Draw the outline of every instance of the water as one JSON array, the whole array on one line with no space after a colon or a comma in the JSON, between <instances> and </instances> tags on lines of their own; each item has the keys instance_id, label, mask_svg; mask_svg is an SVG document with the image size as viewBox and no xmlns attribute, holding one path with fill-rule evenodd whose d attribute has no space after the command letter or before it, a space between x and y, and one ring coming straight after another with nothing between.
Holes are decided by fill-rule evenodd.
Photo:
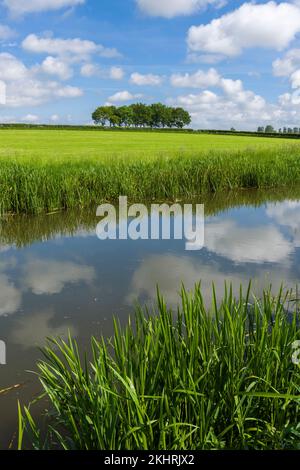
<instances>
[{"instance_id":1,"label":"water","mask_svg":"<svg viewBox=\"0 0 300 470\"><path fill-rule=\"evenodd\" d=\"M33 217L7 217L2 219L0 225L0 340L5 341L7 350L7 365L0 367L0 390L16 384L21 386L8 394L0 394L0 447L7 448L12 441L15 447L15 433L17 429L17 399L26 404L41 391L36 376L26 371L34 371L36 362L41 356L38 346L44 345L46 336L65 336L69 330L77 339L81 347L87 349L91 335L111 335L113 314L126 322L136 300L151 305L155 303L157 283L170 305L177 303L181 282L190 290L200 280L206 302L210 301L212 281L219 295L223 293L225 280L233 283L237 292L241 283L246 286L250 278L253 279L253 290L258 294L271 283L275 292L283 282L285 288L294 287L300 280L300 188L295 190L263 193L255 191L222 195L204 201L206 209L205 232L205 248L200 251L186 252L184 241L99 241L95 231L98 220L95 215L96 211L71 212Z\"/></svg>"}]
</instances>

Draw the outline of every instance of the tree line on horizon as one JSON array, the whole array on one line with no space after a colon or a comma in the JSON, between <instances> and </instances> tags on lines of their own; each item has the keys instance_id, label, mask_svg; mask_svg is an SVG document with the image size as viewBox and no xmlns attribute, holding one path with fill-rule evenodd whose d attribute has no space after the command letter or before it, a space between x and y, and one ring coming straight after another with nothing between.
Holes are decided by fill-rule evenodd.
<instances>
[{"instance_id":1,"label":"tree line on horizon","mask_svg":"<svg viewBox=\"0 0 300 470\"><path fill-rule=\"evenodd\" d=\"M179 107L169 107L161 103L156 103L148 105L142 103L130 104L132 105L118 107L114 106L100 106L92 113L92 118L96 125L115 127L138 127L161 128L177 128L181 129L191 123L191 116L187 111Z\"/></svg>"},{"instance_id":2,"label":"tree line on horizon","mask_svg":"<svg viewBox=\"0 0 300 470\"><path fill-rule=\"evenodd\" d=\"M288 127L284 127L277 130L271 125L267 125L266 127L263 126L259 126L257 130L258 133L265 133L269 134L273 133L286 134L299 134L300 132L300 128L298 127L292 127L294 128Z\"/></svg>"}]
</instances>

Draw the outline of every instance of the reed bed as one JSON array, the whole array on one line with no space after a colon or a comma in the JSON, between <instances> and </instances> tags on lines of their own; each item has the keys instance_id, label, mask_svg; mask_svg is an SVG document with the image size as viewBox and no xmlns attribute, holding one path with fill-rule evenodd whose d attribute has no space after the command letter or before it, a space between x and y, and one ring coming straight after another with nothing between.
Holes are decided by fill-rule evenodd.
<instances>
[{"instance_id":1,"label":"reed bed","mask_svg":"<svg viewBox=\"0 0 300 470\"><path fill-rule=\"evenodd\" d=\"M200 195L244 188L271 188L295 185L300 183L300 146L292 146L230 151L213 151L198 154L176 153L167 153L162 156L152 157L117 157L74 159L65 157L60 159L1 158L0 169L1 198L0 207L1 213L27 213L32 214L70 208L86 207L106 201L114 201L121 195L127 195L130 199L139 201L156 199L171 200L178 198L191 198Z\"/></svg>"},{"instance_id":2,"label":"reed bed","mask_svg":"<svg viewBox=\"0 0 300 470\"><path fill-rule=\"evenodd\" d=\"M130 320L125 330L115 321L114 335L110 341L93 339L91 343L92 357L90 361L80 354L75 340L51 340L43 350L44 360L38 364L39 376L46 396L51 405L47 414L47 434L43 433L32 419L29 408L19 406L19 448L51 449L152 450L243 449L299 449L300 435L299 413L300 409L299 368L292 360L293 342L300 338L298 309L282 291L274 297L270 291L265 291L262 300L250 297L251 286L237 298L233 297L231 288L225 288L224 299L217 299L213 290L211 307L205 306L199 285L192 294L182 289L182 303L177 312L169 310L159 294L156 310L150 314L138 307L134 323Z\"/></svg>"}]
</instances>

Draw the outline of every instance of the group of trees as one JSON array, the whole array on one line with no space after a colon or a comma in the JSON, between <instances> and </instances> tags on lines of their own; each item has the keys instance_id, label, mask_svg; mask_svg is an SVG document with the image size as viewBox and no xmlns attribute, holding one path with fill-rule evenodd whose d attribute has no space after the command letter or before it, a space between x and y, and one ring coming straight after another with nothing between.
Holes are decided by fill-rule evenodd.
<instances>
[{"instance_id":1,"label":"group of trees","mask_svg":"<svg viewBox=\"0 0 300 470\"><path fill-rule=\"evenodd\" d=\"M289 134L299 134L300 132L300 128L298 127L292 127L294 128L289 127L285 127L281 128L277 131L272 125L267 125L266 127L260 126L258 127L257 132L262 133L270 133Z\"/></svg>"},{"instance_id":2,"label":"group of trees","mask_svg":"<svg viewBox=\"0 0 300 470\"><path fill-rule=\"evenodd\" d=\"M156 103L149 105L141 103L132 104L132 105L119 107L113 106L102 106L97 108L92 115L95 124L103 126L134 127L166 128L183 128L191 123L191 117L189 113L182 108L178 107L177 108L169 107L161 103Z\"/></svg>"}]
</instances>

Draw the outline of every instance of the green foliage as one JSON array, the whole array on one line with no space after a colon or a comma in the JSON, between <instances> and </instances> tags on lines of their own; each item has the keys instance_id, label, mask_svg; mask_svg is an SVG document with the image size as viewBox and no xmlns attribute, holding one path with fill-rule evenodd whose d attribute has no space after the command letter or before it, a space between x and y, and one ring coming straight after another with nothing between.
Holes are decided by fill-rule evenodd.
<instances>
[{"instance_id":1,"label":"green foliage","mask_svg":"<svg viewBox=\"0 0 300 470\"><path fill-rule=\"evenodd\" d=\"M264 130L265 133L270 134L276 133L276 131L272 125L267 125Z\"/></svg>"},{"instance_id":2,"label":"green foliage","mask_svg":"<svg viewBox=\"0 0 300 470\"><path fill-rule=\"evenodd\" d=\"M288 147L250 148L242 150L219 150L202 152L166 151L163 155L155 154L151 156L128 155L100 157L81 157L79 153L77 158L70 156L51 158L0 157L1 202L0 207L1 212L26 213L50 212L54 210L85 207L96 205L108 200L114 201L121 195L126 195L132 200L173 200L180 197L190 198L201 195L243 188L271 188L296 185L300 183L300 153L297 145Z\"/></svg>"},{"instance_id":3,"label":"green foliage","mask_svg":"<svg viewBox=\"0 0 300 470\"><path fill-rule=\"evenodd\" d=\"M92 339L92 358L90 363L80 354L75 340L51 340L43 351L45 359L38 364L40 382L51 407L47 415L47 435L43 436L27 408L19 409L19 447L24 449L24 433L30 436L31 446L37 449L52 448L98 450L135 450L254 449L258 450L271 449L299 448L300 367L292 363L293 342L300 338L298 313L287 312L288 296L280 292L275 298L270 291L264 292L262 300L250 298L251 287L237 299L233 298L232 289L226 287L224 298L218 302L213 289L211 309L205 305L199 285L192 295L182 289L182 303L176 314L168 309L159 294L156 312L152 315L137 308L134 324L130 321L124 331L115 320L115 333L110 341Z\"/></svg>"},{"instance_id":4,"label":"green foliage","mask_svg":"<svg viewBox=\"0 0 300 470\"><path fill-rule=\"evenodd\" d=\"M114 106L102 106L97 108L92 114L92 118L97 125L105 126L108 122L110 126L128 127L133 126L137 127L164 128L177 128L181 129L191 123L191 118L188 112L181 108L176 108L168 107L160 103L156 103L149 106L142 103L137 103L129 106L116 107Z\"/></svg>"}]
</instances>

